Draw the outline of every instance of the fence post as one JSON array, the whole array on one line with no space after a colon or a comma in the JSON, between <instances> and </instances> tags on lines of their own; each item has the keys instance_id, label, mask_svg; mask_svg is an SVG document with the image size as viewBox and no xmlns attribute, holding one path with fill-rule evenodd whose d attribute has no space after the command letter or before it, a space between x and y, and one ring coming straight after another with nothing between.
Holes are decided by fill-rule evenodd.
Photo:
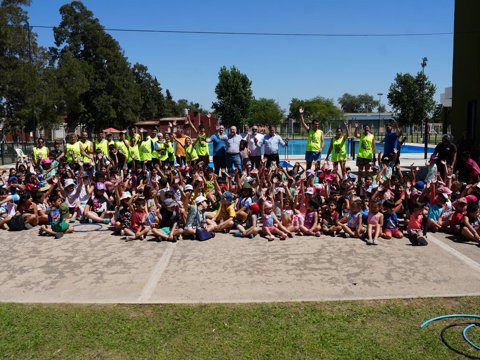
<instances>
[{"instance_id":1,"label":"fence post","mask_svg":"<svg viewBox=\"0 0 480 360\"><path fill-rule=\"evenodd\" d=\"M350 148L351 156L352 160L355 160L355 148L354 137L351 137L350 140Z\"/></svg>"},{"instance_id":2,"label":"fence post","mask_svg":"<svg viewBox=\"0 0 480 360\"><path fill-rule=\"evenodd\" d=\"M5 144L3 140L1 143L1 157L2 165L6 164L5 163L4 158L4 144Z\"/></svg>"}]
</instances>

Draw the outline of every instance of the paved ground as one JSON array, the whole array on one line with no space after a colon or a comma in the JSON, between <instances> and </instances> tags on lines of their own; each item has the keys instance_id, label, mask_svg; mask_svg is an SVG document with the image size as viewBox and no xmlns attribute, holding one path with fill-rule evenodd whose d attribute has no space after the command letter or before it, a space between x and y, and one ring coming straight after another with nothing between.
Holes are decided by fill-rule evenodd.
<instances>
[{"instance_id":1,"label":"paved ground","mask_svg":"<svg viewBox=\"0 0 480 360\"><path fill-rule=\"evenodd\" d=\"M480 295L480 248L470 243L455 243L443 234L435 234L427 247L412 247L406 239L394 240L382 240L379 246L368 246L359 239L298 237L284 241L267 242L264 238L240 239L224 234L206 242L180 241L176 244L143 240L126 242L114 236L107 230L66 235L60 240L37 236L37 231L33 229L19 233L0 231L0 302L103 303L159 303L252 302L307 300L331 300L476 295Z\"/></svg>"}]
</instances>

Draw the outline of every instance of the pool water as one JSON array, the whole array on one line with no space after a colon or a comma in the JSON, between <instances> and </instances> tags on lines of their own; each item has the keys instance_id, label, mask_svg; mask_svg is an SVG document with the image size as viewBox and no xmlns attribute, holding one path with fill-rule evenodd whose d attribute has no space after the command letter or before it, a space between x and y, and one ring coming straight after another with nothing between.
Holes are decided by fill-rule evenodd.
<instances>
[{"instance_id":1,"label":"pool water","mask_svg":"<svg viewBox=\"0 0 480 360\"><path fill-rule=\"evenodd\" d=\"M304 155L305 153L307 140L289 140L288 147L282 147L278 150L280 155ZM403 145L401 149L402 154L424 154L424 144L419 144L417 145ZM322 152L323 154L327 154L330 144L330 139L326 139L324 148ZM377 153L381 151L383 152L383 144L376 143L376 151ZM354 143L355 149L355 154L357 154L359 141L355 139ZM347 143L347 153L350 154L351 139L349 139ZM428 152L429 154L433 153L434 147L429 147ZM210 150L210 154L213 154L213 147L211 143L209 145Z\"/></svg>"}]
</instances>

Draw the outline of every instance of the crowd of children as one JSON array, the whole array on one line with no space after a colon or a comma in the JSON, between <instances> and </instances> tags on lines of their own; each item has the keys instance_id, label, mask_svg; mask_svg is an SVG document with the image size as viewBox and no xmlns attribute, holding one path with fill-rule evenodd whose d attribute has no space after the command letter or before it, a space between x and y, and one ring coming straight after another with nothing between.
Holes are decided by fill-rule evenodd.
<instances>
[{"instance_id":1,"label":"crowd of children","mask_svg":"<svg viewBox=\"0 0 480 360\"><path fill-rule=\"evenodd\" d=\"M468 179L462 179L445 163L441 172L435 153L427 165L426 175L420 179L418 168L411 167L408 171L401 171L396 160L378 156L378 166L373 162L363 178L359 178L346 166L341 172L327 161L316 162L310 170L298 163L283 167L274 162L269 168L261 161L255 164L245 161L245 168L228 173L223 169L217 173L206 163L205 157L178 164L162 152L173 150L172 143L149 144L149 150L156 155L140 160L135 155L135 149L128 149L132 144L144 146L145 139L136 138L134 133L133 139L119 142L98 142L90 156L80 144L76 155L75 139L63 150L59 147L42 152L42 146L37 149L31 162L21 163L1 174L0 193L0 229L15 231L38 227L39 234L59 238L74 231L74 223L100 223L110 227L114 234L128 240L151 238L168 241L176 241L180 238L206 240L218 233L230 233L235 237L264 238L269 241L284 240L296 236L321 236L358 238L368 245L376 245L388 239L407 237L413 245L428 245L428 232L442 231L456 235L462 239L480 244L479 202L480 196L480 169L468 153L463 154L463 161L468 167ZM184 146L190 147L191 143L187 141Z\"/></svg>"}]
</instances>

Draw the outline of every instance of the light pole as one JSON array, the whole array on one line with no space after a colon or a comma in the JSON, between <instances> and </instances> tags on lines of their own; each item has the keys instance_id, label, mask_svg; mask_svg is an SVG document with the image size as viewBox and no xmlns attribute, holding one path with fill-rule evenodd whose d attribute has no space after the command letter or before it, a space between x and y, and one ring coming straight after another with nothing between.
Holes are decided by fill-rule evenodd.
<instances>
[{"instance_id":1,"label":"light pole","mask_svg":"<svg viewBox=\"0 0 480 360\"><path fill-rule=\"evenodd\" d=\"M28 21L25 21L25 23L24 27L27 31L28 49L29 58L30 64L32 68L32 74L34 71L34 64L32 52L31 37L31 26L30 26ZM36 122L35 103L33 103L32 113L33 125L33 139L35 143L36 141L36 130L37 132L36 126Z\"/></svg>"},{"instance_id":2,"label":"light pole","mask_svg":"<svg viewBox=\"0 0 480 360\"><path fill-rule=\"evenodd\" d=\"M378 97L379 97L378 104L378 121L379 119L378 126L377 124L379 131L380 129L380 123L381 119L380 114L381 98L383 94L384 93L377 93Z\"/></svg>"},{"instance_id":3,"label":"light pole","mask_svg":"<svg viewBox=\"0 0 480 360\"><path fill-rule=\"evenodd\" d=\"M428 120L426 115L425 117L424 103L424 99L425 83L424 70L427 65L427 61L428 61L427 57L423 57L421 64L422 69L421 98L421 105L422 117L424 117L424 159L427 159L428 151L429 136L428 125Z\"/></svg>"}]
</instances>

